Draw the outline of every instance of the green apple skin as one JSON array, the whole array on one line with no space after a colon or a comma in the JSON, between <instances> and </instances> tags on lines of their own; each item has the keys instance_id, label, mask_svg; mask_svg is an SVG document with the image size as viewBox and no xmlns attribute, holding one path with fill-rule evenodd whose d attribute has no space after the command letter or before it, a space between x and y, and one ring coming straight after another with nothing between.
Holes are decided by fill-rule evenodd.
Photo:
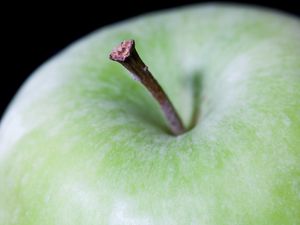
<instances>
[{"instance_id":1,"label":"green apple skin","mask_svg":"<svg viewBox=\"0 0 300 225\"><path fill-rule=\"evenodd\" d=\"M187 7L140 17L102 29L72 45L38 69L23 86L8 109L1 123L0 138L0 225L6 225L172 225L263 225L300 225L300 23L298 18L270 10L245 6L208 4ZM141 56L164 88L187 125L193 108L193 90L201 93L201 114L197 126L186 134L176 137L168 134L164 117L155 101L139 83L132 80L128 72L118 64L107 59L111 49L123 40L134 38ZM200 83L192 82L196 76Z\"/></svg>"}]
</instances>

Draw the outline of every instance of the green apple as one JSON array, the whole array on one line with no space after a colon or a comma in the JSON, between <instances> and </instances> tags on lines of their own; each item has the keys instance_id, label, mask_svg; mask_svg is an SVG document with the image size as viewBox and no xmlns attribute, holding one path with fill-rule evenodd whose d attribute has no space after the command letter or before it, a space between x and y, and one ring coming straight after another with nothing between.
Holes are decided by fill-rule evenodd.
<instances>
[{"instance_id":1,"label":"green apple","mask_svg":"<svg viewBox=\"0 0 300 225\"><path fill-rule=\"evenodd\" d=\"M43 65L28 79L11 104L1 122L0 139L0 225L6 225L172 225L234 225L284 225L300 225L300 22L298 18L270 10L246 6L207 4L192 6L144 16L104 28L77 42ZM164 117L158 105L144 87L132 80L125 69L108 59L111 49L123 40L136 39L136 48L170 98L186 126L196 105L200 106L200 115L197 124L192 130L176 137L169 134ZM200 94L199 102L193 95L195 91Z\"/></svg>"}]
</instances>

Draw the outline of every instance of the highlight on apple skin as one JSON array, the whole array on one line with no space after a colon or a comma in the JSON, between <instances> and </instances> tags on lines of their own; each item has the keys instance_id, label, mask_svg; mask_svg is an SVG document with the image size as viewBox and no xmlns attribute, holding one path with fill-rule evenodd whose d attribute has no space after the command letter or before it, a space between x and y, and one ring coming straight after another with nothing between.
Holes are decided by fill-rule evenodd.
<instances>
[{"instance_id":1,"label":"highlight on apple skin","mask_svg":"<svg viewBox=\"0 0 300 225\"><path fill-rule=\"evenodd\" d=\"M184 7L137 17L99 30L73 44L37 69L19 91L2 119L0 127L0 224L7 225L88 225L191 225L254 224L291 225L300 224L300 18L269 9L229 4L204 4ZM158 105L144 87L129 77L127 71L107 57L113 47L126 39L134 39L141 56L172 101L185 125L189 124L195 107L199 107L197 125L188 132L176 137L168 133L166 121Z\"/></svg>"}]
</instances>

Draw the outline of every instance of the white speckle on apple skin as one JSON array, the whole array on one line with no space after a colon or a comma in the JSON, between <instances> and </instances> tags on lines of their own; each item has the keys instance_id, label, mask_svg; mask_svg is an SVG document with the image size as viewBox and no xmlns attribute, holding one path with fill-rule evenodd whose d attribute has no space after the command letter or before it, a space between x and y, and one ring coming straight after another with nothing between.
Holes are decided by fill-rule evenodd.
<instances>
[{"instance_id":1,"label":"white speckle on apple skin","mask_svg":"<svg viewBox=\"0 0 300 225\"><path fill-rule=\"evenodd\" d=\"M130 207L134 204L128 204L126 201L118 200L114 203L112 210L110 218L109 224L114 225L150 225L154 223L148 218L141 218L140 215L132 215L132 213Z\"/></svg>"},{"instance_id":2,"label":"white speckle on apple skin","mask_svg":"<svg viewBox=\"0 0 300 225\"><path fill-rule=\"evenodd\" d=\"M287 128L288 127L291 125L291 121L288 116L284 115L283 118L283 122Z\"/></svg>"}]
</instances>

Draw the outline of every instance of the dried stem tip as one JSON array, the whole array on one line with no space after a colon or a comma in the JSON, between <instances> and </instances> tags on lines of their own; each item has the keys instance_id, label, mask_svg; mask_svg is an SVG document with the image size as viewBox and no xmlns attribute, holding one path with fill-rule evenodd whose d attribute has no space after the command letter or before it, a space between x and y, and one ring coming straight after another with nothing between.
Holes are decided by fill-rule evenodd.
<instances>
[{"instance_id":1,"label":"dried stem tip","mask_svg":"<svg viewBox=\"0 0 300 225\"><path fill-rule=\"evenodd\" d=\"M154 98L158 101L163 111L168 122L169 126L171 130L174 135L178 135L187 131L183 125L182 121L170 100L162 88L152 75L148 68L141 59L138 54L135 48L135 44L134 40L125 40L111 52L110 56L109 56L111 60L116 61L123 65L129 72L131 72L135 79L140 81L150 92Z\"/></svg>"},{"instance_id":2,"label":"dried stem tip","mask_svg":"<svg viewBox=\"0 0 300 225\"><path fill-rule=\"evenodd\" d=\"M126 40L124 41L112 51L110 55L110 59L116 61L122 61L122 62L126 60L130 55L131 51L134 47L135 43L134 40Z\"/></svg>"}]
</instances>

